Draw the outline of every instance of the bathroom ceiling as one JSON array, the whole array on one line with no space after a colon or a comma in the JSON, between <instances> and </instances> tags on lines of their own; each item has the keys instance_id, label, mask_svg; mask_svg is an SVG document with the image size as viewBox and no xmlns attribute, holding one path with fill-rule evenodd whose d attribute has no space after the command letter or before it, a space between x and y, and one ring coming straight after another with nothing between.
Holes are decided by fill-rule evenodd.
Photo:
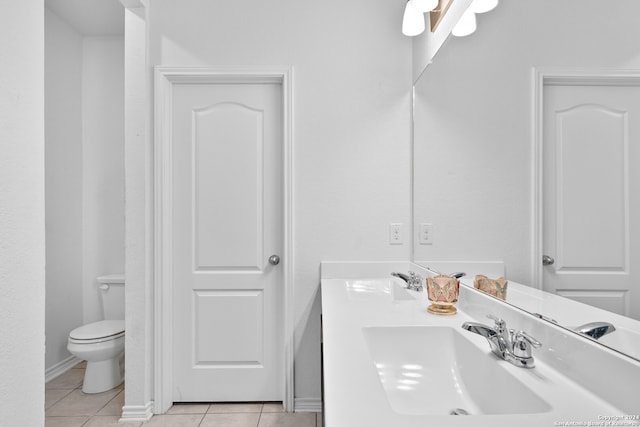
<instances>
[{"instance_id":1,"label":"bathroom ceiling","mask_svg":"<svg viewBox=\"0 0 640 427\"><path fill-rule=\"evenodd\" d=\"M81 34L87 36L112 36L124 34L124 8L118 0L45 0L45 6L77 30Z\"/></svg>"}]
</instances>

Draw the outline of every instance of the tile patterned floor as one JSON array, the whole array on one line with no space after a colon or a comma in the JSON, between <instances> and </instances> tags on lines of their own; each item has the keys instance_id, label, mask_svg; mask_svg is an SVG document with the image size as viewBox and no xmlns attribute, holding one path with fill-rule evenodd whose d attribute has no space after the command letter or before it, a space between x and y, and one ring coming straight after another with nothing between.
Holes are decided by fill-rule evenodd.
<instances>
[{"instance_id":1,"label":"tile patterned floor","mask_svg":"<svg viewBox=\"0 0 640 427\"><path fill-rule=\"evenodd\" d=\"M281 403L187 404L174 405L165 415L157 415L147 422L136 422L118 423L124 401L124 387L120 386L107 392L96 394L84 394L81 389L85 366L84 362L46 384L45 411L45 427L138 427L142 426L171 427L322 427L322 417L320 413L284 413Z\"/></svg>"}]
</instances>

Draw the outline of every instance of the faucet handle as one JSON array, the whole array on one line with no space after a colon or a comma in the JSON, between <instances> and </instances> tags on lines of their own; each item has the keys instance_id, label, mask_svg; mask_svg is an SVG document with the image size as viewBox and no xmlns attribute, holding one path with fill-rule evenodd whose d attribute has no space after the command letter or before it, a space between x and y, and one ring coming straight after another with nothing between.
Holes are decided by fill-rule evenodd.
<instances>
[{"instance_id":1,"label":"faucet handle","mask_svg":"<svg viewBox=\"0 0 640 427\"><path fill-rule=\"evenodd\" d=\"M525 331L520 331L515 334L515 339L523 338L524 339L535 348L539 348L543 345L541 343L530 335L524 332Z\"/></svg>"},{"instance_id":2,"label":"faucet handle","mask_svg":"<svg viewBox=\"0 0 640 427\"><path fill-rule=\"evenodd\" d=\"M506 322L502 319L498 317L488 313L486 317L491 319L494 320L496 328L497 328L499 333L500 333L504 331L506 326Z\"/></svg>"},{"instance_id":3,"label":"faucet handle","mask_svg":"<svg viewBox=\"0 0 640 427\"><path fill-rule=\"evenodd\" d=\"M413 278L413 284L417 285L421 285L422 279L421 275L411 271L410 274L412 280Z\"/></svg>"},{"instance_id":4,"label":"faucet handle","mask_svg":"<svg viewBox=\"0 0 640 427\"><path fill-rule=\"evenodd\" d=\"M522 331L515 333L513 344L513 355L523 358L531 358L531 347L535 348L539 348L543 345L540 342L528 334Z\"/></svg>"},{"instance_id":5,"label":"faucet handle","mask_svg":"<svg viewBox=\"0 0 640 427\"><path fill-rule=\"evenodd\" d=\"M409 275L408 288L417 291L421 291L422 289L422 279L421 275L417 274L413 271L409 271Z\"/></svg>"}]
</instances>

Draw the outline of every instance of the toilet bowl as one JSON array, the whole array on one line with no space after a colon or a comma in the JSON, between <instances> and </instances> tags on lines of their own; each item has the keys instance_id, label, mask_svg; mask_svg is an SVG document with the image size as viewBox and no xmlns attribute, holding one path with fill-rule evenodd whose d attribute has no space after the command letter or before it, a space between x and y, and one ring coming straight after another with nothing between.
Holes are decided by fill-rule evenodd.
<instances>
[{"instance_id":1,"label":"toilet bowl","mask_svg":"<svg viewBox=\"0 0 640 427\"><path fill-rule=\"evenodd\" d=\"M124 352L124 320L104 320L85 325L75 329L69 334L67 350L80 359L87 361L82 390L86 393L100 393L111 389L121 384L123 380L120 359Z\"/></svg>"},{"instance_id":2,"label":"toilet bowl","mask_svg":"<svg viewBox=\"0 0 640 427\"><path fill-rule=\"evenodd\" d=\"M124 353L125 331L124 310L124 275L120 274L97 277L105 319L75 328L69 333L67 349L74 356L87 362L82 389L86 393L100 393L111 389L123 383L123 371L121 363Z\"/></svg>"}]
</instances>

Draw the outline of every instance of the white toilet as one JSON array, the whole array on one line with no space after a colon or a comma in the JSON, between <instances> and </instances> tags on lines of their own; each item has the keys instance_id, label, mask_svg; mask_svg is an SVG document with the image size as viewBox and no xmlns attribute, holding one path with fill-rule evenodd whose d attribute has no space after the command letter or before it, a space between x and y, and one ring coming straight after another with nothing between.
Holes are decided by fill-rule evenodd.
<instances>
[{"instance_id":1,"label":"white toilet","mask_svg":"<svg viewBox=\"0 0 640 427\"><path fill-rule=\"evenodd\" d=\"M73 355L87 362L82 390L86 393L100 393L111 389L121 384L123 380L123 374L120 364L124 351L124 331L125 327L124 314L124 274L115 274L97 277L105 320L99 321L81 326L71 331L69 335L67 349Z\"/></svg>"}]
</instances>

